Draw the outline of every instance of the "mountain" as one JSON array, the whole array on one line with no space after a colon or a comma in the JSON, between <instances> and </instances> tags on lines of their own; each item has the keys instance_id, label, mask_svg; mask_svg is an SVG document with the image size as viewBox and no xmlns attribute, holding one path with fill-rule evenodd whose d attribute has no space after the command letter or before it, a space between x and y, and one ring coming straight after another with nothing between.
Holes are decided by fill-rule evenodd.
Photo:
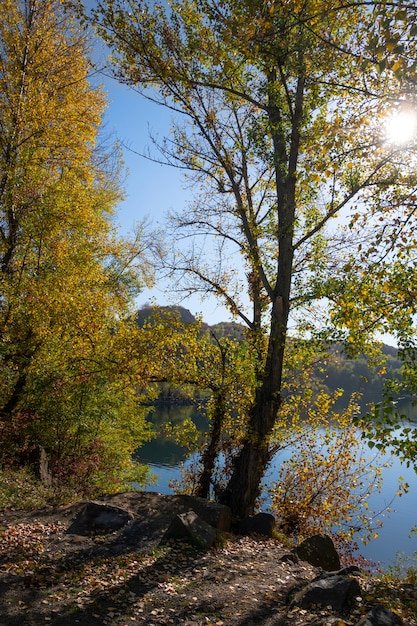
<instances>
[{"instance_id":1,"label":"mountain","mask_svg":"<svg viewBox=\"0 0 417 626\"><path fill-rule=\"evenodd\" d=\"M212 332L217 338L224 337L233 338L239 341L243 341L245 338L245 334L246 328L241 324L234 322L221 322L216 324L209 327Z\"/></svg>"},{"instance_id":2,"label":"mountain","mask_svg":"<svg viewBox=\"0 0 417 626\"><path fill-rule=\"evenodd\" d=\"M390 346L383 344L382 351L386 358L385 363L379 367L370 364L368 358L364 355L360 355L355 359L347 357L341 344L333 344L330 351L330 358L319 364L315 373L318 380L331 392L337 389L344 389L343 403L355 392L360 392L362 396L362 403L366 404L382 397L385 381L389 379L401 379L401 368L402 364L397 355L397 350Z\"/></svg>"},{"instance_id":3,"label":"mountain","mask_svg":"<svg viewBox=\"0 0 417 626\"><path fill-rule=\"evenodd\" d=\"M174 305L170 306L157 306L145 305L139 309L136 314L136 319L139 326L143 326L145 321L150 317L156 314L167 317L175 315L180 317L181 322L187 324L196 323L196 318L189 310L183 307Z\"/></svg>"}]
</instances>

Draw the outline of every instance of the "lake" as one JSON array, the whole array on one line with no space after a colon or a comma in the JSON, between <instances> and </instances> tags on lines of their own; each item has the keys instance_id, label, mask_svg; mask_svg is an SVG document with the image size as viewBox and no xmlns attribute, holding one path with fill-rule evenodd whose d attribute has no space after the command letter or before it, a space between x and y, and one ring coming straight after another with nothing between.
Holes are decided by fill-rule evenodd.
<instances>
[{"instance_id":1,"label":"lake","mask_svg":"<svg viewBox=\"0 0 417 626\"><path fill-rule=\"evenodd\" d=\"M394 564L399 554L410 556L417 552L417 534L409 535L411 528L417 525L417 473L401 464L396 456L392 456L392 466L383 469L383 486L380 493L375 493L369 500L370 508L377 511L390 507L392 512L379 517L383 522L383 527L376 529L380 536L366 545L361 545L360 551L361 555L373 562L386 566ZM180 479L181 469L187 462L184 449L174 443L163 438L158 438L142 446L136 456L141 462L149 465L157 481L144 489L165 494L174 494L169 482ZM157 428L169 421L180 423L186 418L191 418L202 432L208 427L205 417L194 406L159 406L152 414L152 421ZM411 486L408 493L400 497L394 497L397 491L399 475ZM280 464L289 453L276 455L267 473L273 476ZM415 416L410 409L404 413L414 420ZM369 450L369 456L373 458L373 451ZM410 425L416 426L415 420Z\"/></svg>"}]
</instances>

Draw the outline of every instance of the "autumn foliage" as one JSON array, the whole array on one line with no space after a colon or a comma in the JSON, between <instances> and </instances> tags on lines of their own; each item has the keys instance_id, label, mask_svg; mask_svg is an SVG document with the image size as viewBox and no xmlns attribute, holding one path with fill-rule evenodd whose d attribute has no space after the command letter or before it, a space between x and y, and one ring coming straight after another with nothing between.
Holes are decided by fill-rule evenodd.
<instances>
[{"instance_id":1,"label":"autumn foliage","mask_svg":"<svg viewBox=\"0 0 417 626\"><path fill-rule=\"evenodd\" d=\"M390 331L402 338L413 332L414 288L404 289L402 270L415 286L415 140L400 144L387 138L386 124L391 115L414 107L416 56L415 8L406 3L297 1L273 2L178 0L167 5L144 1L140 5L122 0L100 0L92 12L92 22L110 49L115 77L176 114L170 135L156 145L158 161L186 170L195 190L195 202L170 218L172 253L162 259L163 268L187 294L213 294L247 326L256 381L241 443L234 451L233 470L222 497L238 518L254 511L263 476L274 450L273 438L285 412L285 380L291 335L344 342L351 354L369 348L378 332Z\"/></svg>"},{"instance_id":2,"label":"autumn foliage","mask_svg":"<svg viewBox=\"0 0 417 626\"><path fill-rule=\"evenodd\" d=\"M85 32L61 0L4 1L0 8L0 113L1 123L0 152L0 414L2 462L20 461L31 444L41 445L47 450L56 485L71 483L81 493L90 486L101 488L111 479L117 482L132 469L130 454L147 434L136 388L134 361L127 370L125 361L132 356L135 326L129 322L131 298L146 276L146 259L139 270L139 238L134 244L117 239L111 218L121 195L119 183L120 162L116 151L101 147L100 127L105 105L104 93L89 80L90 66Z\"/></svg>"},{"instance_id":3,"label":"autumn foliage","mask_svg":"<svg viewBox=\"0 0 417 626\"><path fill-rule=\"evenodd\" d=\"M111 221L121 196L119 153L102 143L101 126L106 98L92 78L84 24L68 0L4 0L0 7L0 433L0 461L4 470L19 465L33 446L42 446L47 452L54 485L89 495L145 479L145 471L132 461L132 452L152 434L144 416L160 382L180 385L186 394L197 387L208 395L209 434L203 441L189 422L175 435L199 447L200 457L192 488L199 495L209 497L213 487L217 499L230 505L236 519L255 511L265 471L276 453L295 445L295 455L283 464L280 479L272 494L272 504L283 525L304 534L345 521L347 534L360 523L368 533L368 520L353 520L358 493L368 494L366 461L362 461L353 425L354 401L342 415L333 410L334 401L311 380L312 365L329 341L340 340L351 354L370 347L376 332L393 332L403 344L412 336L415 310L415 144L400 147L385 139L383 125L394 102L397 111L407 108L414 89L407 76L416 71L415 9L387 3L268 2L180 0L169 5L100 0L89 18L112 51L115 76L178 114L185 123L174 122L171 136L158 147L162 161L187 170L196 189L196 202L185 212L171 217L172 255L166 251L157 258L166 275L180 282L186 295L197 292L215 294L247 328L243 341L206 334L199 323L187 326L173 317L155 316L139 328L133 312L134 296L150 279L146 234L139 228L133 241L121 241ZM196 241L215 241L209 252ZM305 439L309 428L322 434Z\"/></svg>"}]
</instances>

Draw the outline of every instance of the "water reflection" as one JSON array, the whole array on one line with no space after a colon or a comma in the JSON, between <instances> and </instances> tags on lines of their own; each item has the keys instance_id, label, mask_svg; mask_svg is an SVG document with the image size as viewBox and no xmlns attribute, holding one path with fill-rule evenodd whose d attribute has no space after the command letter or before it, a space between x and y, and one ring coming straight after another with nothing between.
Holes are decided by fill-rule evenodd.
<instances>
[{"instance_id":1,"label":"water reflection","mask_svg":"<svg viewBox=\"0 0 417 626\"><path fill-rule=\"evenodd\" d=\"M381 493L373 495L369 501L370 508L376 511L380 511L391 505L391 514L382 514L383 527L378 529L379 537L361 548L361 554L371 561L387 565L393 563L398 552L410 555L417 551L417 534L409 535L411 528L417 524L417 510L415 504L415 496L417 489L417 476L412 468L407 468L401 464L397 457L392 456L392 466L383 470L383 487ZM136 458L151 467L151 471L157 478L156 482L145 489L166 494L174 493L169 485L171 481L180 479L181 468L187 464L184 448L162 436L144 445L136 454ZM178 425L186 419L192 419L202 433L208 426L206 416L194 406L161 406L156 408L150 417L157 431L168 421ZM409 492L401 497L395 497L392 503L392 499L397 490L399 475L410 485ZM403 401L399 407L401 413L416 419L416 407L408 401ZM290 450L278 456L271 463L269 471L271 477L276 473L284 458L290 455ZM409 424L415 427L417 422L413 421ZM384 463L383 457L380 464ZM371 450L369 456L373 456Z\"/></svg>"},{"instance_id":2,"label":"water reflection","mask_svg":"<svg viewBox=\"0 0 417 626\"><path fill-rule=\"evenodd\" d=\"M149 414L148 418L152 423L156 432L161 433L158 437L146 443L139 449L135 455L136 459L145 464L158 467L175 467L180 466L185 459L186 449L165 436L163 432L163 426L167 423L171 423L175 426L180 424L187 420L192 420L200 432L206 432L208 428L208 422L203 410L194 405L163 405L155 407L153 411Z\"/></svg>"},{"instance_id":3,"label":"water reflection","mask_svg":"<svg viewBox=\"0 0 417 626\"><path fill-rule=\"evenodd\" d=\"M413 401L408 398L398 400L397 406L398 412L408 420L414 422L414 425L417 426L417 405Z\"/></svg>"}]
</instances>

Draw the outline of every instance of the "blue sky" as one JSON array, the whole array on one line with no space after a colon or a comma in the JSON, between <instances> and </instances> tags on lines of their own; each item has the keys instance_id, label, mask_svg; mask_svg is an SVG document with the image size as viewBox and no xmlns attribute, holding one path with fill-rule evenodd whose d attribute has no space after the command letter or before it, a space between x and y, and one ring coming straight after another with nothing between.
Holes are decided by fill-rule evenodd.
<instances>
[{"instance_id":1,"label":"blue sky","mask_svg":"<svg viewBox=\"0 0 417 626\"><path fill-rule=\"evenodd\" d=\"M149 132L162 138L169 133L172 112L147 100L131 89L110 78L101 77L108 100L108 106L104 121L106 133L110 133L122 143L128 146L123 151L127 176L124 186L127 198L118 206L117 221L122 236L132 232L136 222L148 218L155 226L161 226L168 211L184 209L191 198L191 191L186 188L182 171L147 160L134 152L144 152L147 146L151 146ZM180 301L171 297L168 284L160 282L153 290L145 289L137 300L138 308L147 303L164 304L180 304L191 311L194 315L201 314L205 322L212 324L233 319L228 310L212 297L201 302L200 296L196 296ZM391 345L396 344L391 336L385 335L379 338Z\"/></svg>"},{"instance_id":2,"label":"blue sky","mask_svg":"<svg viewBox=\"0 0 417 626\"><path fill-rule=\"evenodd\" d=\"M144 152L151 144L149 133L162 139L169 131L172 112L147 100L131 89L110 78L100 76L99 80L103 82L105 92L108 99L108 106L104 120L104 134L110 134L128 147L123 148L125 166L128 170L125 184L126 198L118 207L117 221L122 235L132 232L135 222L148 218L153 224L161 226L168 210L180 210L186 207L191 195L191 191L186 189L182 171L155 163L140 156L133 151ZM228 311L213 298L202 301L197 296L181 301L170 299L169 285L160 283L153 289L144 291L137 300L138 307L153 301L157 304L177 303L187 308L194 314L202 314L204 321L211 324L232 319Z\"/></svg>"},{"instance_id":3,"label":"blue sky","mask_svg":"<svg viewBox=\"0 0 417 626\"><path fill-rule=\"evenodd\" d=\"M133 90L102 74L96 74L92 81L103 85L108 101L107 111L103 121L104 125L103 136L109 135L128 147L122 148L127 175L124 185L126 199L119 205L116 222L119 226L121 236L133 231L135 223L146 218L156 226L161 226L168 211L184 209L191 197L190 191L186 189L183 173L176 169L149 161L134 152L143 153L151 143L149 133L162 139L169 131L173 112L147 100ZM228 310L213 298L202 301L197 295L180 302L170 297L169 285L159 282L153 290L144 290L137 300L138 307L148 303L162 304L180 304L195 314L201 314L205 322L212 324L233 319ZM99 67L105 66L107 54L105 44L92 35L92 55ZM90 9L95 6L96 0L84 0L86 8Z\"/></svg>"}]
</instances>

